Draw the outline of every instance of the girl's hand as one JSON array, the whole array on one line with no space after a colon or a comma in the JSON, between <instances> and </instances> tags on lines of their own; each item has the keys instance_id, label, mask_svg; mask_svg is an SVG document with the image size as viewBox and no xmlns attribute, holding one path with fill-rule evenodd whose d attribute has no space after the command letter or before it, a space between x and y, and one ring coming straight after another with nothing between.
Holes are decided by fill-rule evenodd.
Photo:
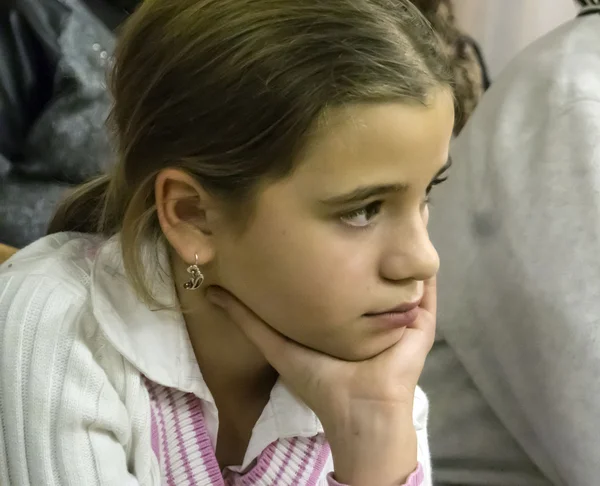
<instances>
[{"instance_id":1,"label":"girl's hand","mask_svg":"<svg viewBox=\"0 0 600 486\"><path fill-rule=\"evenodd\" d=\"M317 415L321 421L332 450L337 481L355 486L401 484L417 467L417 443L412 418L414 392L426 357L434 341L436 304L435 278L426 283L420 314L414 324L406 328L400 340L393 346L373 358L359 362L344 361L308 348L287 338L272 328L232 295L221 289L211 288L206 293L210 301L222 308L260 350L286 383Z\"/></svg>"}]
</instances>

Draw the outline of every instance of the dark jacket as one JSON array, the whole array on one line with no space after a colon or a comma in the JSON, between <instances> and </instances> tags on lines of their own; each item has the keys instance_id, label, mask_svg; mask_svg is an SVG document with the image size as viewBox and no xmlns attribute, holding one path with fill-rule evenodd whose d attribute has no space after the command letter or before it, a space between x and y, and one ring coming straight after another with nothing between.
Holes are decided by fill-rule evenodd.
<instances>
[{"instance_id":1,"label":"dark jacket","mask_svg":"<svg viewBox=\"0 0 600 486\"><path fill-rule=\"evenodd\" d=\"M58 201L69 188L98 174L112 161L112 155L105 123L111 104L106 87L106 75L115 40L113 30L128 13L115 3L102 0L15 0L13 5L0 8L0 241L20 247L42 236Z\"/></svg>"}]
</instances>

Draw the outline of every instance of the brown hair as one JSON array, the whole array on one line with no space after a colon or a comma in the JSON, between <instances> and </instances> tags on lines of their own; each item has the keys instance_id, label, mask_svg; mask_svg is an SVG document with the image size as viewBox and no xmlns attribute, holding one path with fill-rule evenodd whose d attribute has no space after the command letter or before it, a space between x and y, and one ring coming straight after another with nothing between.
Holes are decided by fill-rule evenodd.
<instances>
[{"instance_id":1,"label":"brown hair","mask_svg":"<svg viewBox=\"0 0 600 486\"><path fill-rule=\"evenodd\" d=\"M426 104L433 89L450 84L451 74L433 29L408 0L145 0L124 26L117 47L111 85L115 103L111 119L117 139L118 160L112 173L78 188L61 206L51 224L50 232L69 231L98 232L110 236L120 232L127 274L143 299L152 300L144 284L139 252L141 242L161 237L154 200L154 183L157 173L167 167L178 167L198 178L204 188L234 205L248 204L259 182L289 175L314 123L328 108L350 103L396 101Z\"/></svg>"},{"instance_id":2,"label":"brown hair","mask_svg":"<svg viewBox=\"0 0 600 486\"><path fill-rule=\"evenodd\" d=\"M470 117L488 85L489 81L486 67L474 41L458 28L454 13L454 6L452 0L412 0L416 7L420 9L441 39L444 50L449 60L452 69L455 100L455 123L454 131L457 135L462 129Z\"/></svg>"}]
</instances>

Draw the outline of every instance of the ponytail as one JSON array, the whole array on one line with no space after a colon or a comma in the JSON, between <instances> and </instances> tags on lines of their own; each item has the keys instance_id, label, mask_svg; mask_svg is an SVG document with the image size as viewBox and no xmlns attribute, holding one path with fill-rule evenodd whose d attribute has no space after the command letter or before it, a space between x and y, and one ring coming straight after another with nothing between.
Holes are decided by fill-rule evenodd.
<instances>
[{"instance_id":1,"label":"ponytail","mask_svg":"<svg viewBox=\"0 0 600 486\"><path fill-rule=\"evenodd\" d=\"M91 234L99 234L110 237L120 232L125 270L139 297L147 303L161 306L156 296L152 295L146 284L142 258L139 249L146 241L158 241L162 236L156 218L156 206L154 202L154 181L157 173L152 173L133 191L129 190L119 166L113 173L100 176L76 188L59 206L49 226L47 234L62 232L75 232Z\"/></svg>"},{"instance_id":2,"label":"ponytail","mask_svg":"<svg viewBox=\"0 0 600 486\"><path fill-rule=\"evenodd\" d=\"M59 205L48 227L47 234L52 234L60 232L76 232L92 234L96 233L111 236L120 230L124 215L127 208L126 192L123 179L118 171L114 171L95 178L75 188Z\"/></svg>"},{"instance_id":3,"label":"ponytail","mask_svg":"<svg viewBox=\"0 0 600 486\"><path fill-rule=\"evenodd\" d=\"M102 175L78 187L65 198L61 203L52 219L48 228L48 234L52 234L65 231L69 231L87 233L96 233L100 232L102 214L107 192L110 182L110 177L107 175Z\"/></svg>"}]
</instances>

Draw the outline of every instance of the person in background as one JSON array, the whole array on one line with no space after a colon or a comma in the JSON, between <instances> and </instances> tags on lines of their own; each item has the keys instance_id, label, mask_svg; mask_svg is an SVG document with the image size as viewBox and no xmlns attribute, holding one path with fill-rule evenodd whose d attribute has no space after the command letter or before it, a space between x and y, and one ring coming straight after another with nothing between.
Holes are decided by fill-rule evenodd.
<instances>
[{"instance_id":1,"label":"person in background","mask_svg":"<svg viewBox=\"0 0 600 486\"><path fill-rule=\"evenodd\" d=\"M111 86L118 159L112 170L75 190L61 205L50 225L50 234L19 252L0 267L0 484L17 486L186 485L361 486L432 485L427 429L428 402L416 384L435 335L437 254L427 235L428 204L433 188L444 181L455 116L451 68L436 33L408 0L145 0L125 23L117 45Z\"/></svg>"},{"instance_id":2,"label":"person in background","mask_svg":"<svg viewBox=\"0 0 600 486\"><path fill-rule=\"evenodd\" d=\"M84 182L99 174L110 165L114 156L105 126L111 103L106 87L106 75L114 45L114 31L134 7L135 1L119 0L31 0L0 6L0 242L20 248L45 234L50 219L58 203L74 185Z\"/></svg>"},{"instance_id":3,"label":"person in background","mask_svg":"<svg viewBox=\"0 0 600 486\"><path fill-rule=\"evenodd\" d=\"M113 164L114 154L105 126L111 103L106 86L106 77L114 45L114 33L138 4L138 0L31 0L0 7L0 158L0 242L21 248L44 235L49 221L59 201L75 186L100 174ZM487 78L473 43L455 27L450 0L420 0L415 2L440 35L453 64L457 115L456 133L461 129L486 85Z\"/></svg>"},{"instance_id":4,"label":"person in background","mask_svg":"<svg viewBox=\"0 0 600 486\"><path fill-rule=\"evenodd\" d=\"M430 440L437 485L521 486L526 485L585 486L597 484L600 476L600 424L597 417L600 406L600 262L600 48L600 2L581 1L581 16L541 38L515 59L493 83L451 150L455 172L434 198L430 232L440 254L438 337L426 364L421 383L431 400Z\"/></svg>"}]
</instances>

